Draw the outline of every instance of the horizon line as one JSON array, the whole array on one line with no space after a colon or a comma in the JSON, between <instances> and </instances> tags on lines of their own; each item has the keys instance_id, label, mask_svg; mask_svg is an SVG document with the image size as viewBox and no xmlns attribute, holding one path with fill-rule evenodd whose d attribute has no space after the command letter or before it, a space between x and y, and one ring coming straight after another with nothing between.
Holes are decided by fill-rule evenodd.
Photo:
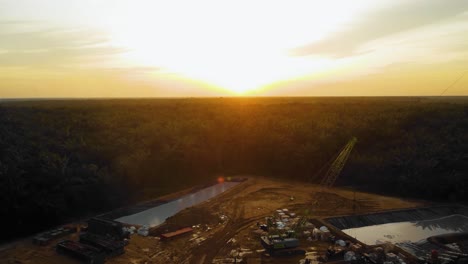
<instances>
[{"instance_id":1,"label":"horizon line","mask_svg":"<svg viewBox=\"0 0 468 264\"><path fill-rule=\"evenodd\" d=\"M49 100L53 101L66 100L122 100L129 99L133 100L144 99L217 99L227 98L231 99L254 98L299 98L461 98L468 97L468 95L343 95L339 96L329 95L315 95L313 96L159 96L149 97L145 96L137 97L139 96L129 97L61 97L16 97L0 98L0 102L5 101L32 101Z\"/></svg>"}]
</instances>

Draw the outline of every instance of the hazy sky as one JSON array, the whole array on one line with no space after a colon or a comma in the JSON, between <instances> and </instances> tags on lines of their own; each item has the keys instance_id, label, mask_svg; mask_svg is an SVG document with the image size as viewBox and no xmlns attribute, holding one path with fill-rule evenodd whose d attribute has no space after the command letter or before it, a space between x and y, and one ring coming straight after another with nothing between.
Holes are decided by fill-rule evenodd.
<instances>
[{"instance_id":1,"label":"hazy sky","mask_svg":"<svg viewBox=\"0 0 468 264\"><path fill-rule=\"evenodd\" d=\"M210 0L163 1L151 0L0 0L0 98L15 97L134 97L157 96L226 96L235 95L302 96L327 95L335 96L358 95L438 95L468 69L468 0L414 0L302 1ZM468 74L445 93L445 95L468 95Z\"/></svg>"}]
</instances>

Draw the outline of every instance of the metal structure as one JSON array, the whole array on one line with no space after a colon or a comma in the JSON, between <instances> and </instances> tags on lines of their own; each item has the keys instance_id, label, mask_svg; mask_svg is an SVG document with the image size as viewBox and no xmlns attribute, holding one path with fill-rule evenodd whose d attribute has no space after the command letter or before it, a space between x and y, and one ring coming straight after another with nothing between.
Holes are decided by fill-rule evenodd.
<instances>
[{"instance_id":1,"label":"metal structure","mask_svg":"<svg viewBox=\"0 0 468 264\"><path fill-rule=\"evenodd\" d=\"M107 239L100 236L89 233L85 233L80 235L80 241L78 241L82 244L86 244L98 249L101 253L102 252L108 257L109 257L117 256L125 253L124 247L127 245L126 241L116 241Z\"/></svg>"},{"instance_id":2,"label":"metal structure","mask_svg":"<svg viewBox=\"0 0 468 264\"><path fill-rule=\"evenodd\" d=\"M438 95L440 96L444 95L447 90L448 90L460 81L468 72L468 71L464 71L458 78L443 90L441 94Z\"/></svg>"},{"instance_id":3,"label":"metal structure","mask_svg":"<svg viewBox=\"0 0 468 264\"><path fill-rule=\"evenodd\" d=\"M272 256L281 256L300 255L304 255L306 251L299 247L299 240L296 238L285 238L281 236L277 235L270 236L261 236L261 243L267 252Z\"/></svg>"},{"instance_id":4,"label":"metal structure","mask_svg":"<svg viewBox=\"0 0 468 264\"><path fill-rule=\"evenodd\" d=\"M353 148L357 142L357 138L353 137L345 146L338 155L337 157L331 165L326 174L322 179L320 185L325 188L329 188L333 186L335 182L345 165Z\"/></svg>"},{"instance_id":5,"label":"metal structure","mask_svg":"<svg viewBox=\"0 0 468 264\"><path fill-rule=\"evenodd\" d=\"M95 217L88 220L88 233L91 233L97 235L113 240L118 240L116 241L127 239L129 238L129 232L123 230L123 224L119 222L103 218Z\"/></svg>"},{"instance_id":6,"label":"metal structure","mask_svg":"<svg viewBox=\"0 0 468 264\"><path fill-rule=\"evenodd\" d=\"M304 255L306 251L302 248L300 248L300 242L296 235L302 233L302 227L304 227L308 221L307 215L300 217L296 223L292 225L287 228L281 227L278 223L282 222L284 218L290 218L283 215L280 216L281 221L277 222L274 217L267 217L267 224L258 226L269 234L265 236L261 236L261 244L270 256L276 257L281 256ZM296 216L294 215L290 214L290 216Z\"/></svg>"},{"instance_id":7,"label":"metal structure","mask_svg":"<svg viewBox=\"0 0 468 264\"><path fill-rule=\"evenodd\" d=\"M58 253L66 255L86 263L93 264L97 264L104 263L106 258L123 254L125 252L124 248L128 243L129 233L123 229L122 223L107 219L101 218L93 218L87 221L89 222L86 230L80 230L80 241L78 242L68 240L60 242L56 245L56 250Z\"/></svg>"},{"instance_id":8,"label":"metal structure","mask_svg":"<svg viewBox=\"0 0 468 264\"><path fill-rule=\"evenodd\" d=\"M191 227L187 227L171 232L160 235L161 240L164 241L173 239L180 236L188 234L194 231L193 230Z\"/></svg>"},{"instance_id":9,"label":"metal structure","mask_svg":"<svg viewBox=\"0 0 468 264\"><path fill-rule=\"evenodd\" d=\"M103 264L105 261L105 254L98 249L94 247L84 244L69 240L65 240L57 244L56 251L60 254L67 255L76 259L84 263L91 264Z\"/></svg>"},{"instance_id":10,"label":"metal structure","mask_svg":"<svg viewBox=\"0 0 468 264\"><path fill-rule=\"evenodd\" d=\"M47 245L52 241L61 237L77 232L77 227L75 226L70 225L68 226L64 226L59 228L53 229L43 233L37 235L33 238L33 242L34 244L43 246Z\"/></svg>"}]
</instances>

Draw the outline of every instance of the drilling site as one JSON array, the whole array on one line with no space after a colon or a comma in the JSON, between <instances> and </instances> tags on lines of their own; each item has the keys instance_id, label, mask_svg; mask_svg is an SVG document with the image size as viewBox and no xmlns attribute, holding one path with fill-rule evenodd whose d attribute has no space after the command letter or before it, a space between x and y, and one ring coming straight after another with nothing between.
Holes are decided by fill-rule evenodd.
<instances>
[{"instance_id":1,"label":"drilling site","mask_svg":"<svg viewBox=\"0 0 468 264\"><path fill-rule=\"evenodd\" d=\"M136 205L111 211L92 218L62 226L3 246L0 251L1 263L119 263L185 263L189 264L218 263L298 263L302 264L321 263L383 263L387 264L424 263L464 263L468 259L467 226L468 207L431 203L419 200L410 200L356 191L351 188L336 188L334 184L345 164L357 140L353 137L329 164L324 165L328 170L321 177L320 184L268 179L254 176L219 177L217 183L200 186Z\"/></svg>"},{"instance_id":2,"label":"drilling site","mask_svg":"<svg viewBox=\"0 0 468 264\"><path fill-rule=\"evenodd\" d=\"M136 231L128 236L128 244L121 253L114 256L107 256L106 263L262 263L303 263L310 258L311 263L345 261L344 254L349 251L367 253L379 252L378 246L365 244L354 238L347 235L329 223L325 219L338 216L349 216L409 208L426 207L430 205L420 201L412 201L343 189L339 188L325 189L319 186L300 183L288 183L250 176L247 180L219 195L198 205L185 209L166 220L164 224L154 227L150 227L148 233ZM42 245L35 244L32 239L21 240L3 249L0 253L1 263L77 263L75 259L66 254L57 254L55 245L62 240L78 241L81 234L89 233L92 223L74 223L78 228L77 232L48 240ZM262 242L262 238L269 237L273 241L276 235L277 240L293 238L298 240L291 243L292 250L287 250L287 244L279 247L283 252L278 254ZM393 249L393 255L407 258L406 263L417 261L404 252ZM137 230L142 227L122 223L123 230ZM89 263L99 263L90 254ZM187 232L176 232L186 227ZM385 251L390 250L385 246Z\"/></svg>"}]
</instances>

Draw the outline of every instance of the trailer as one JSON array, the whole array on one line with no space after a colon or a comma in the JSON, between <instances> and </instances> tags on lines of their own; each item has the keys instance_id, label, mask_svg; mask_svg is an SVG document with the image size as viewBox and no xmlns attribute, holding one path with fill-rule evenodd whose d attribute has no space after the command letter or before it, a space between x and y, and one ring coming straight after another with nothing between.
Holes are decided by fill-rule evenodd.
<instances>
[{"instance_id":1,"label":"trailer","mask_svg":"<svg viewBox=\"0 0 468 264\"><path fill-rule=\"evenodd\" d=\"M274 236L261 236L261 243L267 252L272 256L282 256L301 255L305 255L306 251L299 247L299 240L296 238L287 238L276 235Z\"/></svg>"},{"instance_id":2,"label":"trailer","mask_svg":"<svg viewBox=\"0 0 468 264\"><path fill-rule=\"evenodd\" d=\"M183 228L176 231L167 233L160 235L161 240L164 241L170 240L183 235L188 234L194 231L193 230L193 229L189 227L185 227L187 228Z\"/></svg>"}]
</instances>

